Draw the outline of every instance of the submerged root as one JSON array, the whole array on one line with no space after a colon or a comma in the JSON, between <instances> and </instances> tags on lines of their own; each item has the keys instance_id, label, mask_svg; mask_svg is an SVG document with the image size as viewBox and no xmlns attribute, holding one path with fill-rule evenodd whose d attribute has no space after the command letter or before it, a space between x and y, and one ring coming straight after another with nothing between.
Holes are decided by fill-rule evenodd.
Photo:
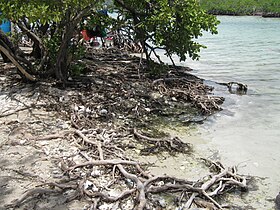
<instances>
[{"instance_id":1,"label":"submerged root","mask_svg":"<svg viewBox=\"0 0 280 210\"><path fill-rule=\"evenodd\" d=\"M227 86L229 92L233 94L243 95L247 93L248 87L247 85L242 83L236 82L229 82L227 83L217 83L217 84L225 86Z\"/></svg>"}]
</instances>

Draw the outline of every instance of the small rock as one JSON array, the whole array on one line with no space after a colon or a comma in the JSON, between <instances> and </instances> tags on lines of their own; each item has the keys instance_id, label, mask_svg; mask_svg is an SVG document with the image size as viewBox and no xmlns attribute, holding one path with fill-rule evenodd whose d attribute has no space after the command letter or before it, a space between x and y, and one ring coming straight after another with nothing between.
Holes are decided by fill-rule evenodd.
<instances>
[{"instance_id":1,"label":"small rock","mask_svg":"<svg viewBox=\"0 0 280 210\"><path fill-rule=\"evenodd\" d=\"M109 113L108 112L106 109L101 109L99 112L99 115L104 116L105 116Z\"/></svg>"},{"instance_id":2,"label":"small rock","mask_svg":"<svg viewBox=\"0 0 280 210\"><path fill-rule=\"evenodd\" d=\"M60 174L60 171L56 170L55 171L54 169L53 174L58 175L56 174Z\"/></svg>"},{"instance_id":3,"label":"small rock","mask_svg":"<svg viewBox=\"0 0 280 210\"><path fill-rule=\"evenodd\" d=\"M85 190L89 190L98 191L98 189L94 184L94 183L88 180L86 180L86 182L84 184L84 188Z\"/></svg>"},{"instance_id":4,"label":"small rock","mask_svg":"<svg viewBox=\"0 0 280 210\"><path fill-rule=\"evenodd\" d=\"M46 147L45 148L44 146L43 151L48 157L50 153L50 149Z\"/></svg>"},{"instance_id":5,"label":"small rock","mask_svg":"<svg viewBox=\"0 0 280 210\"><path fill-rule=\"evenodd\" d=\"M74 110L74 111L78 111L79 109L79 108L76 104L72 107Z\"/></svg>"},{"instance_id":6,"label":"small rock","mask_svg":"<svg viewBox=\"0 0 280 210\"><path fill-rule=\"evenodd\" d=\"M158 201L160 206L163 208L167 207L166 206L166 203L164 199L161 199Z\"/></svg>"},{"instance_id":7,"label":"small rock","mask_svg":"<svg viewBox=\"0 0 280 210\"><path fill-rule=\"evenodd\" d=\"M255 162L252 164L257 167L259 166L259 163Z\"/></svg>"},{"instance_id":8,"label":"small rock","mask_svg":"<svg viewBox=\"0 0 280 210\"><path fill-rule=\"evenodd\" d=\"M85 108L84 106L78 106L78 111L80 112L84 112Z\"/></svg>"},{"instance_id":9,"label":"small rock","mask_svg":"<svg viewBox=\"0 0 280 210\"><path fill-rule=\"evenodd\" d=\"M151 109L149 108L145 108L145 111L150 112L151 112Z\"/></svg>"},{"instance_id":10,"label":"small rock","mask_svg":"<svg viewBox=\"0 0 280 210\"><path fill-rule=\"evenodd\" d=\"M95 178L95 177L99 177L101 175L101 171L97 169L93 169L91 173L91 176Z\"/></svg>"},{"instance_id":11,"label":"small rock","mask_svg":"<svg viewBox=\"0 0 280 210\"><path fill-rule=\"evenodd\" d=\"M130 179L126 179L125 181L126 185L130 188L133 188L134 184L134 182Z\"/></svg>"},{"instance_id":12,"label":"small rock","mask_svg":"<svg viewBox=\"0 0 280 210\"><path fill-rule=\"evenodd\" d=\"M151 98L156 99L160 98L163 96L159 93L155 92L151 94Z\"/></svg>"},{"instance_id":13,"label":"small rock","mask_svg":"<svg viewBox=\"0 0 280 210\"><path fill-rule=\"evenodd\" d=\"M185 170L187 168L185 166L181 166L180 168L181 170Z\"/></svg>"},{"instance_id":14,"label":"small rock","mask_svg":"<svg viewBox=\"0 0 280 210\"><path fill-rule=\"evenodd\" d=\"M159 181L157 185L159 186L163 186L164 185L164 181L160 181L160 183Z\"/></svg>"},{"instance_id":15,"label":"small rock","mask_svg":"<svg viewBox=\"0 0 280 210\"><path fill-rule=\"evenodd\" d=\"M22 145L26 143L26 139L22 140L21 141L20 139L19 144Z\"/></svg>"},{"instance_id":16,"label":"small rock","mask_svg":"<svg viewBox=\"0 0 280 210\"><path fill-rule=\"evenodd\" d=\"M104 210L113 209L114 204L103 204L99 206L99 208L100 210Z\"/></svg>"}]
</instances>

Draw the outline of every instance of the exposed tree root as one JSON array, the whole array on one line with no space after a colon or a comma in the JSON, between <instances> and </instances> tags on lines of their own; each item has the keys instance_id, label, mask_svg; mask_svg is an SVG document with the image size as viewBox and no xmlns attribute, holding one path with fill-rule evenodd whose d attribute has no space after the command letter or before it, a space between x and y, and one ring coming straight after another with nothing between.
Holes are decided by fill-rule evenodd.
<instances>
[{"instance_id":1,"label":"exposed tree root","mask_svg":"<svg viewBox=\"0 0 280 210\"><path fill-rule=\"evenodd\" d=\"M25 107L18 109L11 112L10 112L3 114L0 115L0 118L9 116L17 113L21 111L23 111L31 108L29 107Z\"/></svg>"},{"instance_id":2,"label":"exposed tree root","mask_svg":"<svg viewBox=\"0 0 280 210\"><path fill-rule=\"evenodd\" d=\"M48 140L60 138L68 141L77 146L77 152L61 159L59 164L62 176L61 181L54 182L47 180L37 187L28 191L19 199L7 207L11 208L25 205L31 199L36 199L37 195L65 194L69 193L66 202L70 202L75 199L85 199L93 209L99 209L100 206L114 204L114 209L148 209L165 208L161 201L171 197L172 202L167 204L173 209L178 208L202 207L213 209L223 209L223 204L218 198L232 189L247 190L246 178L237 174L236 168L225 168L221 163L204 160L211 171L210 175L199 181L193 181L186 179L180 179L166 175L156 176L148 172L149 166L127 157L125 151L133 146L136 141L146 148L141 153L169 152L169 154L186 153L191 150L190 145L175 137L155 138L136 130L138 124L146 125L154 117L172 116L178 118L182 115L189 114L194 107L206 116L221 109L223 98L210 95L212 88L204 84L202 80L186 72L188 68L178 69L169 66L169 71L156 77L139 69L139 58L131 57L119 51L109 51L98 52L93 50L86 61L89 71L94 73L94 79L85 84L75 83L80 88L78 92L57 93L59 89L49 90L54 87L43 88L46 106L50 110L58 111L60 115L71 121L73 128L59 133L31 138L36 145L41 140ZM196 122L191 119L187 122Z\"/></svg>"},{"instance_id":3,"label":"exposed tree root","mask_svg":"<svg viewBox=\"0 0 280 210\"><path fill-rule=\"evenodd\" d=\"M145 151L142 151L142 155L146 151L148 154L162 151L169 151L170 153L175 152L185 153L190 152L191 148L190 144L182 142L178 137L172 137L174 138L169 137L161 138L152 138L145 136L142 134L140 134L134 127L133 132L133 133L138 139L143 140L144 140L148 143L147 144L153 145L153 146L147 149L146 147Z\"/></svg>"},{"instance_id":4,"label":"exposed tree root","mask_svg":"<svg viewBox=\"0 0 280 210\"><path fill-rule=\"evenodd\" d=\"M243 95L247 93L248 87L246 84L244 84L237 82L230 82L226 83L216 83L220 85L227 86L229 92L233 94L236 94Z\"/></svg>"},{"instance_id":5,"label":"exposed tree root","mask_svg":"<svg viewBox=\"0 0 280 210\"><path fill-rule=\"evenodd\" d=\"M70 130L69 131L67 130L60 133L54 134L45 135L43 136L33 137L35 138L31 138L28 140L42 141L55 139L62 138L67 134L72 133L70 132L74 132Z\"/></svg>"},{"instance_id":6,"label":"exposed tree root","mask_svg":"<svg viewBox=\"0 0 280 210\"><path fill-rule=\"evenodd\" d=\"M97 138L91 132L75 130L73 132L79 136L86 143L91 145L97 149L97 153L87 152L87 156L92 160L77 164L72 161L61 161L61 168L67 176L69 181L65 180L61 181L61 183L47 182L27 192L19 199L8 206L9 208L21 206L30 198L34 198L38 195L47 194L56 194L65 192L69 190L75 191L68 199L68 201L78 198L88 198L95 199L93 205L97 206L107 203L115 203L121 208L129 200L134 203L133 209L152 209L158 205L156 200L151 196L156 194L160 196L167 194L171 196L180 198L180 202L174 205L188 208L193 206L206 207L213 209L222 209L222 205L216 200L216 196L221 195L228 190L232 188L247 189L246 178L237 174L235 168L230 168L226 169L222 164L203 159L215 172L208 177L196 182L169 176L155 176L146 172L138 162L124 159L116 159L114 153L106 149L112 146ZM134 135L147 141L154 142L166 141L166 140L147 137L139 133L134 129ZM107 186L101 185L103 179L107 180ZM111 194L114 189L120 189L120 192Z\"/></svg>"},{"instance_id":7,"label":"exposed tree root","mask_svg":"<svg viewBox=\"0 0 280 210\"><path fill-rule=\"evenodd\" d=\"M14 202L10 204L4 207L8 208L15 208L20 206L28 199L37 196L45 194L58 194L62 193L62 190L56 190L45 188L37 187L39 188L36 188L29 190L24 194L23 195L20 199L13 201Z\"/></svg>"}]
</instances>

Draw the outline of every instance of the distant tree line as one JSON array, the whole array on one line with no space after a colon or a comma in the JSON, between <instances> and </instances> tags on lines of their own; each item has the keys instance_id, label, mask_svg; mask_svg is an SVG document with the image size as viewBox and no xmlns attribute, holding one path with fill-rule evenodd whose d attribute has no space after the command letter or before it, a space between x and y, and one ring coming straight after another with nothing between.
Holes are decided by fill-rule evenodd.
<instances>
[{"instance_id":1,"label":"distant tree line","mask_svg":"<svg viewBox=\"0 0 280 210\"><path fill-rule=\"evenodd\" d=\"M221 15L258 15L260 14L264 16L273 16L280 17L280 0L200 0L201 6L210 13L212 14Z\"/></svg>"}]
</instances>

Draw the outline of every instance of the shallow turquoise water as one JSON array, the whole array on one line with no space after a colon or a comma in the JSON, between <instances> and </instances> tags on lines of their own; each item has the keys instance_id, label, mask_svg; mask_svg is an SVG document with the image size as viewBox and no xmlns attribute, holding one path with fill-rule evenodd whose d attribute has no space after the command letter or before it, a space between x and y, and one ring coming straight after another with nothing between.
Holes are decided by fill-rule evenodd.
<instances>
[{"instance_id":1,"label":"shallow turquoise water","mask_svg":"<svg viewBox=\"0 0 280 210\"><path fill-rule=\"evenodd\" d=\"M202 51L200 61L188 61L183 64L194 69L195 74L212 81L224 82L235 81L244 83L249 86L248 94L241 96L227 93L226 89L222 87L216 87L216 94L223 95L226 99L225 104L223 106L224 110L210 118L204 125L199 128L201 133L199 135L205 140L198 146L203 152L216 151L224 162L231 165L239 165L240 171L244 173L262 177L268 177L264 180L267 184L266 189L262 189L264 194L271 197L276 196L280 190L280 19L266 19L259 17L241 17L219 16L221 23L219 26L219 35L213 35L207 34L200 39L200 43L206 44L208 48Z\"/></svg>"},{"instance_id":2,"label":"shallow turquoise water","mask_svg":"<svg viewBox=\"0 0 280 210\"><path fill-rule=\"evenodd\" d=\"M194 69L193 73L205 79L208 84L215 86L215 94L225 97L225 103L221 106L224 110L212 116L202 125L198 125L198 133L192 134L195 138L189 138L188 133L184 136L195 145L197 152L204 156L214 159L219 159L228 166L237 165L240 173L259 177L264 180L257 184L261 187L258 191L250 192L246 199L244 200L245 204L254 206L257 209L273 209L274 203L270 200L275 198L280 190L280 19L244 16L239 17L233 16L217 16L221 23L218 27L219 35L213 35L206 33L203 37L199 39L199 43L206 45L208 48L201 51L201 57L199 61L188 60L182 63L178 63L178 58L174 57L175 62L179 65L184 65ZM247 84L249 89L247 95L242 95L230 94L226 87L217 85L215 82L230 82L232 81ZM164 60L163 52L159 51Z\"/></svg>"}]
</instances>

